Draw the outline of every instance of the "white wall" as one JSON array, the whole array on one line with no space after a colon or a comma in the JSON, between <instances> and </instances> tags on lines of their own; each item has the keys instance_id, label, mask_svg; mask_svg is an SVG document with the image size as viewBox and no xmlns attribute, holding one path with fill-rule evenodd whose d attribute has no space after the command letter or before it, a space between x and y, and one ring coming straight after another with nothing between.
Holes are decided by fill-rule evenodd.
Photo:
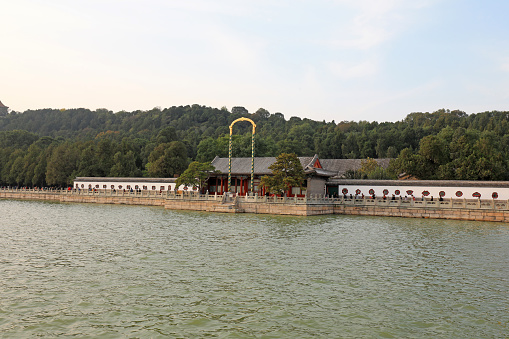
<instances>
[{"instance_id":1,"label":"white wall","mask_svg":"<svg viewBox=\"0 0 509 339\"><path fill-rule=\"evenodd\" d=\"M389 190L387 197L392 197L393 193L397 197L401 196L403 197L411 195L406 192L409 190L413 191L413 196L416 198L421 198L424 190L430 193L426 198L431 198L432 195L435 199L439 198L439 192L443 191L445 194L444 199L452 198L457 199L476 199L471 195L476 192L481 193L481 199L492 199L492 195L494 192L498 193L498 199L505 200L509 200L509 188L491 187L434 187L412 186L374 186L352 185L339 185L339 194L342 195L343 188L344 189L348 190L347 196L351 194L355 196L357 189L360 190L360 194L364 194L366 196L370 196L369 189L373 189L377 197L382 197L384 194L384 190ZM457 197L455 193L459 191L463 193L462 197ZM396 190L400 191L400 195L396 195Z\"/></svg>"},{"instance_id":2,"label":"white wall","mask_svg":"<svg viewBox=\"0 0 509 339\"><path fill-rule=\"evenodd\" d=\"M136 181L123 181L121 182L117 181L113 182L103 181L85 181L75 180L74 183L73 188L88 189L90 184L92 188L101 189L105 189L110 190L113 184L115 190L128 190L129 185L134 191L137 185L139 189L144 190L143 186L146 186L146 190L153 191L159 191L161 190L166 191L171 190L171 191L175 190L175 183L148 182ZM181 185L178 189L182 191L185 190L185 186ZM193 187L189 187L186 191L193 191ZM106 188L102 187L106 184Z\"/></svg>"}]
</instances>

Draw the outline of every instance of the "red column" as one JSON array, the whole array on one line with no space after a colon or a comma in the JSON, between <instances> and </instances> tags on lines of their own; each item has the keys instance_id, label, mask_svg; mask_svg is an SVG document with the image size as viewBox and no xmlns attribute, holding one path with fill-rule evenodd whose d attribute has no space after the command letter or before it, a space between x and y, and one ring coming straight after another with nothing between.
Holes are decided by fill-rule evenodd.
<instances>
[{"instance_id":1,"label":"red column","mask_svg":"<svg viewBox=\"0 0 509 339\"><path fill-rule=\"evenodd\" d=\"M242 195L243 187L243 179L241 176L240 181L240 190L239 194Z\"/></svg>"}]
</instances>

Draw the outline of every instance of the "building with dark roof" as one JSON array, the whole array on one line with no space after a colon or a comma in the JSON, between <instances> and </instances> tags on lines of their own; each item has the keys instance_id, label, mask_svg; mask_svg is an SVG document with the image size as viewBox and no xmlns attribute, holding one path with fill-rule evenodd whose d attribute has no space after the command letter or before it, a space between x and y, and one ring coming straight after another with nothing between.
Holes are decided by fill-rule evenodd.
<instances>
[{"instance_id":1,"label":"building with dark roof","mask_svg":"<svg viewBox=\"0 0 509 339\"><path fill-rule=\"evenodd\" d=\"M318 155L311 157L298 157L306 175L305 187L302 189L298 187L293 187L288 190L286 194L291 197L296 195L301 196L313 194L326 194L326 183L333 178L340 178L349 170L355 171L361 168L362 159L319 159ZM231 190L240 195L248 194L251 175L251 158L232 158L231 176ZM209 192L221 194L228 191L228 174L229 158L220 158L216 156L211 163L215 168L218 173L212 175L207 182ZM269 166L276 162L276 157L256 157L254 161L254 184L253 192L263 196L266 193L263 187L259 186L262 175L272 175ZM376 159L380 166L387 168L390 159Z\"/></svg>"},{"instance_id":2,"label":"building with dark roof","mask_svg":"<svg viewBox=\"0 0 509 339\"><path fill-rule=\"evenodd\" d=\"M8 107L6 106L0 101L0 116L4 116L8 114Z\"/></svg>"},{"instance_id":3,"label":"building with dark roof","mask_svg":"<svg viewBox=\"0 0 509 339\"><path fill-rule=\"evenodd\" d=\"M341 179L346 172L350 170L355 171L361 168L362 159L321 159L316 155L312 157L298 157L307 178L302 188L298 187L290 187L286 193L287 197L326 194L334 195L338 193L342 183ZM176 178L122 178L100 177L77 177L74 182L74 189L133 189L167 191L181 191L185 190L198 191L198 187L175 187ZM240 195L248 195L251 176L251 158L232 158L231 183L231 191ZM206 183L201 189L203 194L207 191L211 194L217 193L222 194L228 191L228 176L229 158L215 157L211 163L217 172L211 174ZM254 188L252 194L265 195L266 191L260 184L261 176L273 174L269 167L276 162L276 157L255 157L254 162ZM387 168L390 159L376 159L380 166Z\"/></svg>"}]
</instances>

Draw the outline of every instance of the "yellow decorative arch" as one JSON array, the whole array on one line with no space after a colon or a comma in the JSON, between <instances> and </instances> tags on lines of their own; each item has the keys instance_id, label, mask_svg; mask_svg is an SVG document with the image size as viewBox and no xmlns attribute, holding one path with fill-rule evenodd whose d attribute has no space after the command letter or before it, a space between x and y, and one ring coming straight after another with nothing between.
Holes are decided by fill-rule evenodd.
<instances>
[{"instance_id":1,"label":"yellow decorative arch","mask_svg":"<svg viewBox=\"0 0 509 339\"><path fill-rule=\"evenodd\" d=\"M228 193L231 189L231 169L232 147L232 140L233 128L234 124L240 121L249 121L252 125L252 151L251 172L250 191L253 192L254 176L254 160L255 138L255 134L256 124L249 118L242 117L235 120L231 123L229 127L230 131L229 144L229 162L228 185Z\"/></svg>"},{"instance_id":2,"label":"yellow decorative arch","mask_svg":"<svg viewBox=\"0 0 509 339\"><path fill-rule=\"evenodd\" d=\"M234 124L240 121L247 121L251 123L253 128L252 133L253 134L255 134L255 131L256 125L253 120L252 120L248 118L242 117L235 120L231 123L229 127L230 131L230 135L232 135L232 131Z\"/></svg>"}]
</instances>

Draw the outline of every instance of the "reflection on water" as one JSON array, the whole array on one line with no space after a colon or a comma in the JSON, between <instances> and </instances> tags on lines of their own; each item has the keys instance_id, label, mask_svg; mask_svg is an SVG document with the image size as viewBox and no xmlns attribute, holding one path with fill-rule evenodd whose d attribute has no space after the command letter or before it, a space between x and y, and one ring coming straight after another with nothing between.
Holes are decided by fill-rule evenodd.
<instances>
[{"instance_id":1,"label":"reflection on water","mask_svg":"<svg viewBox=\"0 0 509 339\"><path fill-rule=\"evenodd\" d=\"M56 336L121 337L264 337L268 338L355 337L385 337L500 338L509 334L509 245L509 226L504 224L431 220L343 216L303 217L217 214L169 211L160 208L11 201L0 201L0 337Z\"/></svg>"}]
</instances>

